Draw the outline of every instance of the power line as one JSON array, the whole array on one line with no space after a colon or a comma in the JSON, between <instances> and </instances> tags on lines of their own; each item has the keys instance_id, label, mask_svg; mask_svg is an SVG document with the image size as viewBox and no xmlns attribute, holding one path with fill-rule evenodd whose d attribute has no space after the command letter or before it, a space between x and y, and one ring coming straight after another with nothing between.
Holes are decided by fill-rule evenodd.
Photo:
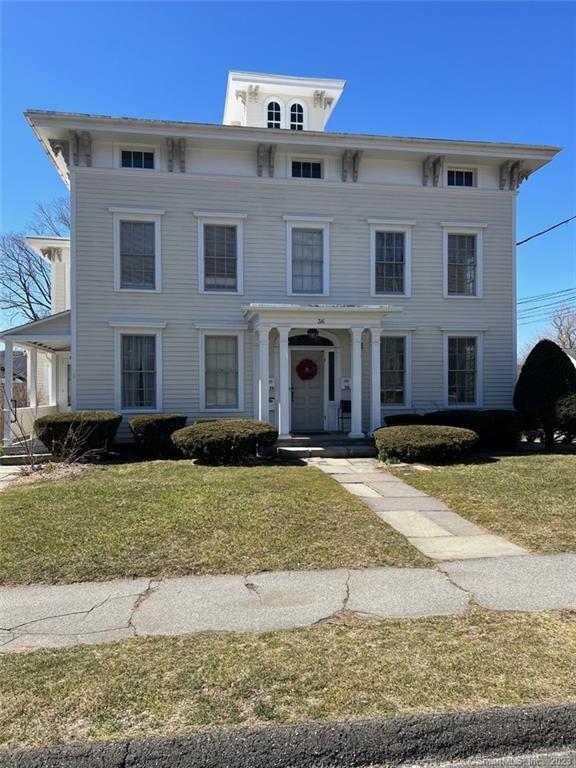
<instances>
[{"instance_id":1,"label":"power line","mask_svg":"<svg viewBox=\"0 0 576 768\"><path fill-rule=\"evenodd\" d=\"M567 303L576 299L576 292L564 297L560 300L542 304L536 306L518 309L518 316L526 316L542 310L551 310L556 308L561 311Z\"/></svg>"},{"instance_id":2,"label":"power line","mask_svg":"<svg viewBox=\"0 0 576 768\"><path fill-rule=\"evenodd\" d=\"M576 219L576 215L571 217L548 228L532 235L516 243L516 246L523 244L535 238L553 230L563 225L568 223L573 220Z\"/></svg>"},{"instance_id":3,"label":"power line","mask_svg":"<svg viewBox=\"0 0 576 768\"><path fill-rule=\"evenodd\" d=\"M569 288L558 291L554 291L550 292L523 298L518 300L517 303L518 304L534 303L535 301L544 300L556 296L572 292L572 291L576 290L576 286Z\"/></svg>"},{"instance_id":4,"label":"power line","mask_svg":"<svg viewBox=\"0 0 576 768\"><path fill-rule=\"evenodd\" d=\"M545 312L538 315L531 316L518 318L518 325L526 325L546 320L550 320L550 312ZM576 305L566 307L566 311L576 311Z\"/></svg>"}]
</instances>

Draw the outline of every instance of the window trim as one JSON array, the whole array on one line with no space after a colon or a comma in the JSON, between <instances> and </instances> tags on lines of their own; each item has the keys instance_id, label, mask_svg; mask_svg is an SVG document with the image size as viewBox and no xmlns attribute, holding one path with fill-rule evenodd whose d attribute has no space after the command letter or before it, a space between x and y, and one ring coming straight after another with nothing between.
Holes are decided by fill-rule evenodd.
<instances>
[{"instance_id":1,"label":"window trim","mask_svg":"<svg viewBox=\"0 0 576 768\"><path fill-rule=\"evenodd\" d=\"M412 228L416 222L401 222L368 220L370 227L370 294L373 298L385 296L410 298L412 294L411 290L412 260ZM402 293L394 292L376 292L376 234L379 232L399 232L404 233L405 239L404 244L405 248L404 279L404 290Z\"/></svg>"},{"instance_id":2,"label":"window trim","mask_svg":"<svg viewBox=\"0 0 576 768\"><path fill-rule=\"evenodd\" d=\"M443 255L443 298L453 300L477 300L483 298L483 232L487 225L466 223L461 224L453 223L442 223ZM472 234L476 236L476 292L470 295L462 294L452 294L448 292L448 234L457 234L468 235Z\"/></svg>"},{"instance_id":3,"label":"window trim","mask_svg":"<svg viewBox=\"0 0 576 768\"><path fill-rule=\"evenodd\" d=\"M286 272L287 276L287 296L310 297L326 297L330 295L330 276L329 272L330 262L330 224L334 219L318 216L304 217L299 219L283 216L286 222L287 244L286 250L287 254ZM323 233L323 289L321 293L310 293L294 292L292 285L292 231L295 229L310 229L321 230Z\"/></svg>"},{"instance_id":4,"label":"window trim","mask_svg":"<svg viewBox=\"0 0 576 768\"><path fill-rule=\"evenodd\" d=\"M242 214L199 212L193 213L197 220L198 236L198 248L197 252L198 270L198 285L199 293L211 295L243 295L244 291L244 221L248 214ZM204 231L205 225L211 225L236 226L237 230L237 286L235 291L218 289L219 290L206 290L204 282L205 276Z\"/></svg>"},{"instance_id":5,"label":"window trim","mask_svg":"<svg viewBox=\"0 0 576 768\"><path fill-rule=\"evenodd\" d=\"M160 413L163 408L163 360L162 333L164 325L155 324L137 323L130 325L121 322L112 326L114 331L114 387L115 409L118 413L127 414ZM122 408L122 373L121 346L122 336L155 336L156 366L156 404L154 408Z\"/></svg>"},{"instance_id":6,"label":"window trim","mask_svg":"<svg viewBox=\"0 0 576 768\"><path fill-rule=\"evenodd\" d=\"M209 328L203 328L199 330L199 353L200 357L199 398L199 402L200 410L211 414L228 413L240 413L245 410L244 393L245 359L244 361L245 335L245 330L239 330L237 326L213 326ZM238 408L206 408L206 372L205 349L205 339L210 336L225 336L236 337L237 341L238 374L237 387Z\"/></svg>"},{"instance_id":7,"label":"window trim","mask_svg":"<svg viewBox=\"0 0 576 768\"><path fill-rule=\"evenodd\" d=\"M478 168L476 167L454 165L450 165L445 167L444 186L450 189L474 189L478 187ZM448 185L448 171L465 171L472 172L473 176L473 183L471 186L463 185Z\"/></svg>"},{"instance_id":8,"label":"window trim","mask_svg":"<svg viewBox=\"0 0 576 768\"><path fill-rule=\"evenodd\" d=\"M120 142L114 142L115 163L116 167L123 171L130 172L135 170L150 173L160 170L158 166L160 158L159 148L155 145L147 144L132 143L128 144ZM127 151L133 151L152 152L154 156L154 168L150 169L144 168L129 168L122 166L122 150Z\"/></svg>"},{"instance_id":9,"label":"window trim","mask_svg":"<svg viewBox=\"0 0 576 768\"><path fill-rule=\"evenodd\" d=\"M161 270L161 218L165 211L147 211L140 209L109 208L109 210L113 215L113 243L114 265L114 292L147 294L160 293L162 289ZM120 233L120 222L134 222L146 222L155 224L155 285L154 289L136 288L122 288L121 283Z\"/></svg>"},{"instance_id":10,"label":"window trim","mask_svg":"<svg viewBox=\"0 0 576 768\"><path fill-rule=\"evenodd\" d=\"M484 336L482 331L451 331L443 331L443 395L444 407L448 409L474 409L483 407L483 358ZM449 359L448 352L449 338L476 338L476 378L475 385L476 401L473 403L450 403L448 390L449 380L449 368L448 370Z\"/></svg>"},{"instance_id":11,"label":"window trim","mask_svg":"<svg viewBox=\"0 0 576 768\"><path fill-rule=\"evenodd\" d=\"M303 113L302 131L306 131L308 128L308 112L307 105L301 98L297 98L290 100L286 106L285 115L285 128L292 131L299 132L300 129L291 129L291 108L297 104L302 107Z\"/></svg>"},{"instance_id":12,"label":"window trim","mask_svg":"<svg viewBox=\"0 0 576 768\"><path fill-rule=\"evenodd\" d=\"M382 327L380 335L380 344L383 337L403 337L405 346L404 351L405 364L404 379L404 405L392 404L385 404L381 402L381 412L389 412L399 410L413 410L412 389L412 374L413 366L412 351L413 347L412 338L412 331L408 330L395 330Z\"/></svg>"},{"instance_id":13,"label":"window trim","mask_svg":"<svg viewBox=\"0 0 576 768\"><path fill-rule=\"evenodd\" d=\"M325 180L325 165L324 158L315 156L308 157L300 155L288 155L287 158L288 165L287 170L287 178L293 180L317 183ZM300 162L319 163L321 167L321 177L319 178L296 177L292 175L292 166L293 162Z\"/></svg>"},{"instance_id":14,"label":"window trim","mask_svg":"<svg viewBox=\"0 0 576 768\"><path fill-rule=\"evenodd\" d=\"M285 128L286 112L286 106L283 100L276 96L271 96L265 100L264 105L264 127L268 130L280 130ZM279 103L280 109L280 128L268 128L268 105L273 102Z\"/></svg>"}]
</instances>

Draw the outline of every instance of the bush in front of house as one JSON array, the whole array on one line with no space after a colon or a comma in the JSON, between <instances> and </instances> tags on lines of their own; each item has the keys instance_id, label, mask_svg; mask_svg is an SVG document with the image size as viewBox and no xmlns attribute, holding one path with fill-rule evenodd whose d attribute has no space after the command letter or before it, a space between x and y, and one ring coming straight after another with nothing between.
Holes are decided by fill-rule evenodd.
<instances>
[{"instance_id":1,"label":"bush in front of house","mask_svg":"<svg viewBox=\"0 0 576 768\"><path fill-rule=\"evenodd\" d=\"M34 431L38 438L54 455L67 460L86 460L97 456L108 451L113 443L123 416L115 412L107 411L74 411L51 414L41 417L34 422Z\"/></svg>"},{"instance_id":2,"label":"bush in front of house","mask_svg":"<svg viewBox=\"0 0 576 768\"><path fill-rule=\"evenodd\" d=\"M549 340L545 339L536 344L528 356L519 375L514 394L514 405L524 419L526 428L530 430L542 429L544 433L544 443L546 450L551 450L555 441L555 433L558 428L556 409L559 402L566 396L576 391L576 368L570 359L557 344Z\"/></svg>"},{"instance_id":3,"label":"bush in front of house","mask_svg":"<svg viewBox=\"0 0 576 768\"><path fill-rule=\"evenodd\" d=\"M408 463L419 462L445 462L454 461L464 456L477 446L478 435L471 430L455 427L432 425L408 425L400 426L383 427L375 431L374 436L380 460L396 460Z\"/></svg>"},{"instance_id":4,"label":"bush in front of house","mask_svg":"<svg viewBox=\"0 0 576 768\"><path fill-rule=\"evenodd\" d=\"M129 419L128 424L136 440L145 450L149 455L166 456L172 456L177 453L176 448L171 438L174 432L185 427L187 419L186 415L170 413L156 414L143 414L135 416Z\"/></svg>"},{"instance_id":5,"label":"bush in front of house","mask_svg":"<svg viewBox=\"0 0 576 768\"><path fill-rule=\"evenodd\" d=\"M572 442L576 437L576 392L566 395L560 399L556 405L555 412L555 418L558 430L562 432L564 437L565 442Z\"/></svg>"},{"instance_id":6,"label":"bush in front of house","mask_svg":"<svg viewBox=\"0 0 576 768\"><path fill-rule=\"evenodd\" d=\"M265 449L274 445L278 436L277 428L268 422L244 419L216 419L201 421L177 431L172 436L172 440L177 447L186 457L197 459L204 462L222 464L239 462L254 458Z\"/></svg>"},{"instance_id":7,"label":"bush in front of house","mask_svg":"<svg viewBox=\"0 0 576 768\"><path fill-rule=\"evenodd\" d=\"M458 427L474 431L479 437L478 447L482 449L491 450L497 449L502 450L516 448L522 429L522 420L517 411L510 409L446 409L421 414L398 414L386 417L386 426L402 426L416 424L421 424Z\"/></svg>"}]
</instances>

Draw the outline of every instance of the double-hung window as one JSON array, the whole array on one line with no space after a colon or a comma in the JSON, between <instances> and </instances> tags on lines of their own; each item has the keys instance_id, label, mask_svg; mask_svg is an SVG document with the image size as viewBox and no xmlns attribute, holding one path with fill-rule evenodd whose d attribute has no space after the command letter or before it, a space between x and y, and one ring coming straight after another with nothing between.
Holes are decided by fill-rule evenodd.
<instances>
[{"instance_id":1,"label":"double-hung window","mask_svg":"<svg viewBox=\"0 0 576 768\"><path fill-rule=\"evenodd\" d=\"M224 328L222 331L204 332L202 336L201 352L202 358L202 383L201 400L202 408L206 410L233 411L241 409L242 405L242 358L243 354L242 333L227 333Z\"/></svg>"},{"instance_id":2,"label":"double-hung window","mask_svg":"<svg viewBox=\"0 0 576 768\"><path fill-rule=\"evenodd\" d=\"M114 218L114 234L115 290L138 291L159 291L161 280L160 272L161 216L165 211L135 211L111 208Z\"/></svg>"},{"instance_id":3,"label":"double-hung window","mask_svg":"<svg viewBox=\"0 0 576 768\"><path fill-rule=\"evenodd\" d=\"M243 293L243 220L246 216L240 214L229 216L225 214L196 213L198 221L199 290L203 293Z\"/></svg>"},{"instance_id":4,"label":"double-hung window","mask_svg":"<svg viewBox=\"0 0 576 768\"><path fill-rule=\"evenodd\" d=\"M407 337L402 335L382 336L381 341L380 359L381 377L381 403L383 407L402 406L407 405Z\"/></svg>"},{"instance_id":5,"label":"double-hung window","mask_svg":"<svg viewBox=\"0 0 576 768\"><path fill-rule=\"evenodd\" d=\"M483 230L481 226L457 227L444 226L444 297L480 298L482 294L482 256Z\"/></svg>"},{"instance_id":6,"label":"double-hung window","mask_svg":"<svg viewBox=\"0 0 576 768\"><path fill-rule=\"evenodd\" d=\"M322 179L322 161L314 161L292 160L292 178L303 178Z\"/></svg>"},{"instance_id":7,"label":"double-hung window","mask_svg":"<svg viewBox=\"0 0 576 768\"><path fill-rule=\"evenodd\" d=\"M376 296L385 295L410 296L411 287L410 283L411 259L411 230L414 222L388 222L369 220L371 227L371 295Z\"/></svg>"},{"instance_id":8,"label":"double-hung window","mask_svg":"<svg viewBox=\"0 0 576 768\"><path fill-rule=\"evenodd\" d=\"M280 103L276 101L269 101L266 107L267 128L280 129L282 126L282 108Z\"/></svg>"},{"instance_id":9,"label":"double-hung window","mask_svg":"<svg viewBox=\"0 0 576 768\"><path fill-rule=\"evenodd\" d=\"M447 335L445 339L446 370L447 386L446 399L447 405L462 406L475 406L480 404L480 386L481 336L477 335Z\"/></svg>"},{"instance_id":10,"label":"double-hung window","mask_svg":"<svg viewBox=\"0 0 576 768\"><path fill-rule=\"evenodd\" d=\"M290 221L290 217L284 217L288 222L288 295L328 295L329 278L328 271L329 227L329 220L318 217L305 221Z\"/></svg>"},{"instance_id":11,"label":"double-hung window","mask_svg":"<svg viewBox=\"0 0 576 768\"><path fill-rule=\"evenodd\" d=\"M151 411L162 410L162 329L166 322L155 322L139 324L130 324L120 321L110 323L114 329L115 339L115 371L116 409L126 412Z\"/></svg>"}]
</instances>

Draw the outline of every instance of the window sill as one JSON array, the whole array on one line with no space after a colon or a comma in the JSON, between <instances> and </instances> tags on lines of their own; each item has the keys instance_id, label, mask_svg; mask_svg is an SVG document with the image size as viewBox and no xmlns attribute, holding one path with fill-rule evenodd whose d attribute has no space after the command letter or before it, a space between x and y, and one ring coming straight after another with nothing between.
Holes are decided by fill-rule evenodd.
<instances>
[{"instance_id":1,"label":"window sill","mask_svg":"<svg viewBox=\"0 0 576 768\"><path fill-rule=\"evenodd\" d=\"M479 300L484 297L481 295L476 295L454 294L449 294L445 293L443 297L451 300L455 299L474 300Z\"/></svg>"},{"instance_id":2,"label":"window sill","mask_svg":"<svg viewBox=\"0 0 576 768\"><path fill-rule=\"evenodd\" d=\"M199 293L203 295L220 295L243 296L245 292L236 290L234 291L221 289L213 290L199 289Z\"/></svg>"},{"instance_id":3,"label":"window sill","mask_svg":"<svg viewBox=\"0 0 576 768\"><path fill-rule=\"evenodd\" d=\"M146 294L148 295L162 292L160 288L149 289L125 288L115 288L113 293L121 293L119 294L131 293Z\"/></svg>"},{"instance_id":4,"label":"window sill","mask_svg":"<svg viewBox=\"0 0 576 768\"><path fill-rule=\"evenodd\" d=\"M312 298L326 298L331 295L328 293L301 293L287 292L287 296L293 297Z\"/></svg>"},{"instance_id":5,"label":"window sill","mask_svg":"<svg viewBox=\"0 0 576 768\"><path fill-rule=\"evenodd\" d=\"M405 292L401 293L397 292L387 293L378 293L374 292L370 294L371 298L411 298L413 294Z\"/></svg>"},{"instance_id":6,"label":"window sill","mask_svg":"<svg viewBox=\"0 0 576 768\"><path fill-rule=\"evenodd\" d=\"M118 411L121 415L150 414L148 413L161 413L163 409L155 407L157 408L119 408Z\"/></svg>"}]
</instances>

